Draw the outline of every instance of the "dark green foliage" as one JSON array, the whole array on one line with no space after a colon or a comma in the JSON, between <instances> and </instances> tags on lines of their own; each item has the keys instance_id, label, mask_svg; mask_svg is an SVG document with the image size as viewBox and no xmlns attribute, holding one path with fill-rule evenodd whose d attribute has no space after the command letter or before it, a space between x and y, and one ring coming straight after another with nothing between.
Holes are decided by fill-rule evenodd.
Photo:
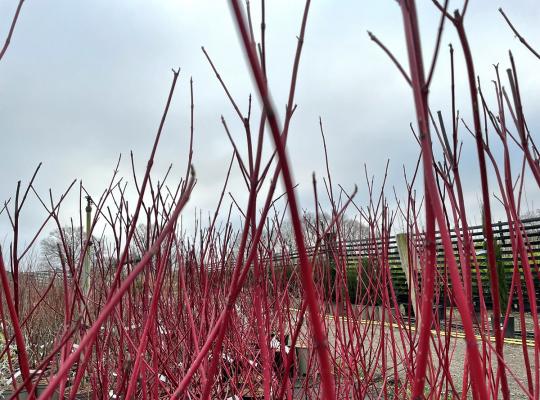
<instances>
[{"instance_id":1,"label":"dark green foliage","mask_svg":"<svg viewBox=\"0 0 540 400\"><path fill-rule=\"evenodd\" d=\"M502 246L499 242L495 241L495 246L496 266L498 278L498 283L499 297L501 310L501 314L505 314L508 305L509 295L509 288L502 252Z\"/></svg>"},{"instance_id":2,"label":"dark green foliage","mask_svg":"<svg viewBox=\"0 0 540 400\"><path fill-rule=\"evenodd\" d=\"M379 292L377 291L376 284L378 269L367 257L361 258L361 265L347 266L344 277L346 281L346 285L335 284L337 273L335 263L332 259L329 263L330 271L330 287L332 291L331 296L332 301L336 301L337 296L336 287L342 287L339 298L342 302L347 295L351 304L366 303L377 305L381 305L381 298Z\"/></svg>"},{"instance_id":3,"label":"dark green foliage","mask_svg":"<svg viewBox=\"0 0 540 400\"><path fill-rule=\"evenodd\" d=\"M497 280L496 284L498 288L499 295L499 299L501 314L505 313L508 305L509 295L509 287L507 278L507 274L504 261L502 252L503 248L500 242L496 240L494 240L495 257L496 261ZM485 261L479 264L488 269L490 268L487 264L487 255ZM487 249L487 244L484 240L483 247L485 249Z\"/></svg>"}]
</instances>

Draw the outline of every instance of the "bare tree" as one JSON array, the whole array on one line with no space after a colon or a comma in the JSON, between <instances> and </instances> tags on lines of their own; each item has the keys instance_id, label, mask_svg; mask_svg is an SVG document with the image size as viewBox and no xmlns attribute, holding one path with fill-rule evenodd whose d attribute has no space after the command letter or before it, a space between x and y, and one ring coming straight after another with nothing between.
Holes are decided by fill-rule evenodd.
<instances>
[{"instance_id":1,"label":"bare tree","mask_svg":"<svg viewBox=\"0 0 540 400\"><path fill-rule=\"evenodd\" d=\"M40 244L41 250L42 264L50 267L54 269L61 269L61 265L62 259L70 265L74 265L79 262L81 250L85 240L84 233L81 227L64 226L60 229L56 229L50 232L47 237L42 240Z\"/></svg>"}]
</instances>

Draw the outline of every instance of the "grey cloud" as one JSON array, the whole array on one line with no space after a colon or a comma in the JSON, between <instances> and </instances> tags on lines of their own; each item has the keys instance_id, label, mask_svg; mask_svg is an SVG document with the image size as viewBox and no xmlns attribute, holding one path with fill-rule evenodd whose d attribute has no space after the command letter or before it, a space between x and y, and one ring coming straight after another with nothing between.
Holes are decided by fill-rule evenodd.
<instances>
[{"instance_id":1,"label":"grey cloud","mask_svg":"<svg viewBox=\"0 0 540 400\"><path fill-rule=\"evenodd\" d=\"M70 1L26 1L12 45L0 66L0 131L3 137L0 161L0 199L12 197L17 179L28 178L39 161L45 162L38 180L42 191L52 187L57 194L75 178L81 178L91 191L101 193L119 154L123 153L122 174L130 176L129 151L133 150L142 173L167 95L171 78L170 68L182 67L181 76L158 153L154 176L161 177L172 161L175 179L184 174L189 136L189 76L195 81L195 164L199 182L190 206L210 210L215 207L232 150L221 127L220 114L224 116L240 144L244 137L235 115L199 47L204 44L242 110L247 111L247 98L253 87L226 3L209 1L168 1L74 2ZM402 164L411 172L419 152L408 127L415 116L410 90L390 61L369 39L365 30L372 30L407 67L400 12L394 1L370 3L347 1L312 3L297 92L298 109L291 127L289 152L303 207L312 207L311 173L315 170L321 186L325 172L317 117L323 118L334 180L351 188L354 182L360 186L359 201L365 200L364 165L381 180L387 158L391 159L389 185L403 189ZM477 72L487 86L493 75L491 64L498 62L507 67L507 50L511 48L518 62L530 127L537 130L538 62L523 49L497 13L497 5L489 1L471 2L467 25L476 59ZM303 2L267 1L267 47L271 89L280 111L284 110ZM431 96L433 109L449 110L447 42L453 41L459 61L462 55L451 27L447 25ZM539 38L538 10L533 1L501 1L501 5L530 39ZM429 61L439 17L430 4L421 4L419 9L424 38L425 59ZM467 119L469 107L462 61L457 64L459 107ZM23 229L30 233L38 226L42 210L34 205L25 215ZM470 204L476 207L476 174L468 173L465 180ZM474 172L475 159L473 143L468 138L463 168ZM235 165L230 190L240 196L244 186ZM3 3L0 23L5 27L11 13ZM75 195L66 206L66 216L77 211ZM9 229L4 215L0 220L0 240ZM527 196L538 204L538 188L530 188ZM259 17L258 5L253 4L254 19ZM266 149L272 145L267 136Z\"/></svg>"}]
</instances>

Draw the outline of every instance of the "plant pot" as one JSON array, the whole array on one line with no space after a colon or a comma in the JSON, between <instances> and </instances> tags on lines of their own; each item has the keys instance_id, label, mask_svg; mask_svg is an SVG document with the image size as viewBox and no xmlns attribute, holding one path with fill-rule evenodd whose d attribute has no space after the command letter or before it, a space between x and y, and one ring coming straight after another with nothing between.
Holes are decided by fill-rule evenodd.
<instances>
[{"instance_id":1,"label":"plant pot","mask_svg":"<svg viewBox=\"0 0 540 400\"><path fill-rule=\"evenodd\" d=\"M41 384L41 383L37 385L35 398L39 397L44 391L47 387L47 384ZM29 398L28 392L25 388L18 393L18 399L21 400L25 400ZM9 398L13 395L14 391L6 391L2 393L3 398ZM50 399L54 400L58 400L58 393L55 392Z\"/></svg>"},{"instance_id":2,"label":"plant pot","mask_svg":"<svg viewBox=\"0 0 540 400\"><path fill-rule=\"evenodd\" d=\"M508 319L506 326L506 329L503 330L503 334L505 338L514 338L515 336L515 317L513 316L509 316ZM501 329L503 329L504 321L505 317L503 316L502 315L500 319L501 323ZM494 319L492 317L491 321L494 329Z\"/></svg>"},{"instance_id":3,"label":"plant pot","mask_svg":"<svg viewBox=\"0 0 540 400\"><path fill-rule=\"evenodd\" d=\"M309 348L307 347L296 346L295 348L297 364L298 371L298 375L301 376L306 376L307 374L308 366L309 362L310 352Z\"/></svg>"},{"instance_id":4,"label":"plant pot","mask_svg":"<svg viewBox=\"0 0 540 400\"><path fill-rule=\"evenodd\" d=\"M388 308L383 306L378 306L377 308L379 313L378 320L382 321L384 314L384 318L385 322L390 322L391 318L394 322L397 319L400 313L399 309L397 309L393 307Z\"/></svg>"},{"instance_id":5,"label":"plant pot","mask_svg":"<svg viewBox=\"0 0 540 400\"><path fill-rule=\"evenodd\" d=\"M95 398L94 396L94 392L91 390L87 390L83 391L79 391L75 396L75 399L78 400L90 400ZM65 398L67 399L68 397L66 394Z\"/></svg>"},{"instance_id":6,"label":"plant pot","mask_svg":"<svg viewBox=\"0 0 540 400\"><path fill-rule=\"evenodd\" d=\"M380 321L382 313L382 306L376 306L359 304L355 306L358 318L365 320Z\"/></svg>"},{"instance_id":7,"label":"plant pot","mask_svg":"<svg viewBox=\"0 0 540 400\"><path fill-rule=\"evenodd\" d=\"M337 316L343 316L347 314L347 305L345 302L341 302L337 304L334 302L330 302L326 304L326 314L333 315L336 311L337 309Z\"/></svg>"},{"instance_id":8,"label":"plant pot","mask_svg":"<svg viewBox=\"0 0 540 400\"><path fill-rule=\"evenodd\" d=\"M446 307L445 309L444 305L438 305L433 307L433 312L437 317L439 321L444 321L446 317Z\"/></svg>"}]
</instances>

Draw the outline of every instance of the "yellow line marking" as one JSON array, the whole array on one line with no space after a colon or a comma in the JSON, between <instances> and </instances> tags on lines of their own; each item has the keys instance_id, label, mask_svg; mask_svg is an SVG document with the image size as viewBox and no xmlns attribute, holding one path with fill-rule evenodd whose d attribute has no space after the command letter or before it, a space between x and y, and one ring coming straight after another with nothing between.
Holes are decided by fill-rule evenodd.
<instances>
[{"instance_id":1,"label":"yellow line marking","mask_svg":"<svg viewBox=\"0 0 540 400\"><path fill-rule=\"evenodd\" d=\"M504 338L504 343L512 345L522 345L522 339L510 338ZM381 321L372 320L366 319L359 319L355 321L364 324L368 324L381 325ZM455 338L460 338L464 339L466 335L462 332L452 331L449 336ZM384 322L384 325L389 328L398 329L397 323ZM442 336L446 336L446 331L431 330L432 335L440 334ZM525 344L529 347L535 347L535 344L534 340L527 339ZM325 319L330 320L330 319L335 320L336 318L334 315L325 314ZM346 316L337 316L337 318L346 322L350 319ZM484 338L480 335L475 335L476 339L482 341ZM489 335L489 339L493 344L495 341L495 337ZM416 331L416 327L411 325L410 330L412 331ZM301 310L294 308L290 308L290 310L298 312ZM409 326L403 326L404 329L409 329Z\"/></svg>"}]
</instances>

